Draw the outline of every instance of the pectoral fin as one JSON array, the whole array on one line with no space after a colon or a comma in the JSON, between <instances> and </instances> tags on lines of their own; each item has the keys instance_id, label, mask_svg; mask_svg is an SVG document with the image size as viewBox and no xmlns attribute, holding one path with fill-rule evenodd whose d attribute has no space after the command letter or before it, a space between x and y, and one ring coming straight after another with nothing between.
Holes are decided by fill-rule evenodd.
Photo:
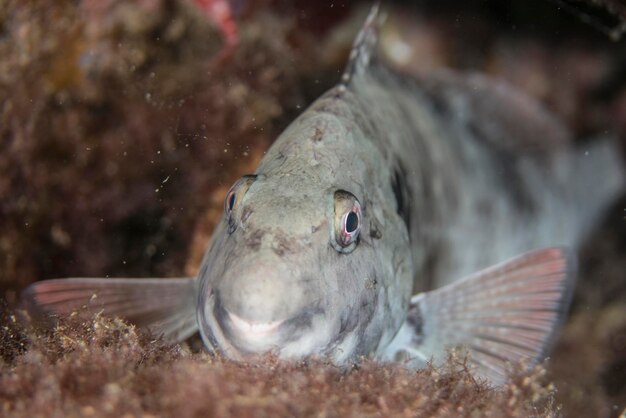
<instances>
[{"instance_id":1,"label":"pectoral fin","mask_svg":"<svg viewBox=\"0 0 626 418\"><path fill-rule=\"evenodd\" d=\"M71 278L36 282L25 290L23 298L31 310L55 316L64 316L75 312L88 319L98 312L111 317L121 317L140 327L145 328L169 341L181 341L192 335L197 329L196 316L197 280L189 278L167 279L87 278Z\"/></svg>"},{"instance_id":2,"label":"pectoral fin","mask_svg":"<svg viewBox=\"0 0 626 418\"><path fill-rule=\"evenodd\" d=\"M407 319L398 334L390 345L385 357L393 357L399 352L405 352L414 364L419 365L432 360L436 365L447 357L446 348L461 346L468 350L468 360L475 375L489 379L491 383L498 385L504 382L512 365L523 361L530 366L541 360L552 342L569 306L575 280L575 259L566 250L558 248L548 248L527 253L439 289L412 297Z\"/></svg>"}]
</instances>

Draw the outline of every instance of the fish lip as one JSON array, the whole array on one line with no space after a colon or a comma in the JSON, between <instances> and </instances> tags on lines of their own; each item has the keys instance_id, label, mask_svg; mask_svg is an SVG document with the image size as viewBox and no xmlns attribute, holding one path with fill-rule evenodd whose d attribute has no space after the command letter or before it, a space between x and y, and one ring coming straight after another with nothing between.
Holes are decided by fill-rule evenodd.
<instances>
[{"instance_id":1,"label":"fish lip","mask_svg":"<svg viewBox=\"0 0 626 418\"><path fill-rule=\"evenodd\" d=\"M277 334L282 325L288 321L280 320L268 322L255 322L244 319L225 308L222 303L218 292L214 293L214 314L217 324L220 328L223 334L228 340L230 344L236 346L239 351L245 351L238 342L247 340L258 341L264 338L269 338Z\"/></svg>"},{"instance_id":2,"label":"fish lip","mask_svg":"<svg viewBox=\"0 0 626 418\"><path fill-rule=\"evenodd\" d=\"M282 324L286 322L285 320L280 320L268 322L258 322L248 321L231 312L225 311L231 325L240 333L242 333L249 337L262 337L270 334L279 328Z\"/></svg>"},{"instance_id":3,"label":"fish lip","mask_svg":"<svg viewBox=\"0 0 626 418\"><path fill-rule=\"evenodd\" d=\"M222 332L223 336L227 339L229 344L236 348L241 354L252 354L258 350L254 350L246 349L244 341L256 342L260 342L264 339L273 339L272 347L280 352L280 347L286 343L297 339L302 331L311 327L314 316L323 314L323 310L317 307L306 309L291 318L267 322L259 322L249 321L231 312L224 307L219 296L219 292L215 291L213 310L216 324ZM270 347L267 351L272 351Z\"/></svg>"}]
</instances>

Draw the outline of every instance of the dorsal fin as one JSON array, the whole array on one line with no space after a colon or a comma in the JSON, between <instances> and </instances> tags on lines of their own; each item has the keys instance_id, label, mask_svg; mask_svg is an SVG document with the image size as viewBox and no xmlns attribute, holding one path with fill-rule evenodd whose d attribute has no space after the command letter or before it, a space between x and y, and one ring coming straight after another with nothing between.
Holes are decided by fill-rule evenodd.
<instances>
[{"instance_id":1,"label":"dorsal fin","mask_svg":"<svg viewBox=\"0 0 626 418\"><path fill-rule=\"evenodd\" d=\"M537 101L515 89L506 82L475 73L459 73L449 70L440 70L426 78L420 78L419 82L423 92L427 93L429 97L440 111L447 114L445 119L450 123L460 124L495 149L516 156L531 154L546 156L553 155L569 145L571 134L567 128Z\"/></svg>"},{"instance_id":2,"label":"dorsal fin","mask_svg":"<svg viewBox=\"0 0 626 418\"><path fill-rule=\"evenodd\" d=\"M385 13L381 11L380 2L376 1L371 8L366 19L353 44L348 63L342 77L341 84L348 85L355 75L365 73L369 66L372 58L376 51L379 36L380 28L385 19Z\"/></svg>"}]
</instances>

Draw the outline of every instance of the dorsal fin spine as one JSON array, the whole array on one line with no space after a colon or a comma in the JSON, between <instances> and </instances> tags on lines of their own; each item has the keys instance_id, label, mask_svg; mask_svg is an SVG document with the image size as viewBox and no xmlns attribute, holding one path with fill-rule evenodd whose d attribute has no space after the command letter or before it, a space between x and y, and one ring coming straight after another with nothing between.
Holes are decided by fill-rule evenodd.
<instances>
[{"instance_id":1,"label":"dorsal fin spine","mask_svg":"<svg viewBox=\"0 0 626 418\"><path fill-rule=\"evenodd\" d=\"M369 13L364 23L353 44L348 63L342 77L341 84L345 86L349 84L353 77L358 74L362 74L366 72L375 53L378 42L380 28L385 19L385 13L381 11L380 3L378 0L371 8Z\"/></svg>"}]
</instances>

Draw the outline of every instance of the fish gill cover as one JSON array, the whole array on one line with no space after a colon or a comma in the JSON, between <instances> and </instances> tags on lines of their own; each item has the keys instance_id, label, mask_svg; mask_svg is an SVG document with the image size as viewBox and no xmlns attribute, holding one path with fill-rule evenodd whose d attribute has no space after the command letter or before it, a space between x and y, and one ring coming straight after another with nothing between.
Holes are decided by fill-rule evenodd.
<instances>
[{"instance_id":1,"label":"fish gill cover","mask_svg":"<svg viewBox=\"0 0 626 418\"><path fill-rule=\"evenodd\" d=\"M223 196L234 178L251 170L279 131L316 96L336 82L362 15L354 4L271 1L233 3L239 30L238 46L224 57L221 31L189 1L158 0L142 2L104 1L8 1L0 4L0 281L4 299L0 333L0 410L3 416L346 416L539 416L594 417L618 416L626 406L626 280L624 276L626 245L625 201L618 203L581 251L581 271L572 314L551 357L547 374L540 368L497 391L475 381L465 369L463 355L452 356L443 368L414 371L367 362L347 371L317 361L285 365L270 358L260 365L239 364L202 354L196 342L169 346L119 321L99 317L84 323L71 318L50 333L18 324L20 312L14 309L17 292L35 280L69 276L174 276L194 273L212 228L221 214ZM386 36L387 53L403 69L420 72L440 67L471 68L502 77L545 103L565 121L581 142L599 132L618 134L623 144L626 131L626 81L623 75L623 42L610 41L606 35L544 1L518 2L489 1L474 5L451 1L400 4Z\"/></svg>"}]
</instances>

